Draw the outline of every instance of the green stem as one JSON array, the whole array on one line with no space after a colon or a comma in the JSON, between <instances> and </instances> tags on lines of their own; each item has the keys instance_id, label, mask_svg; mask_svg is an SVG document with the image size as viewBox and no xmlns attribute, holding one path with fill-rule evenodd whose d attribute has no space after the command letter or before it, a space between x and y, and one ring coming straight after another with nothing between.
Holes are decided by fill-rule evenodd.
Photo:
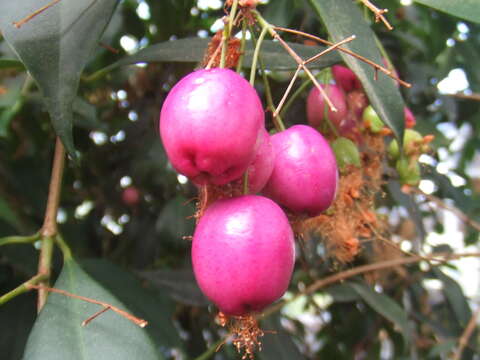
<instances>
[{"instance_id":1,"label":"green stem","mask_svg":"<svg viewBox=\"0 0 480 360\"><path fill-rule=\"evenodd\" d=\"M30 290L29 285L35 285L39 283L47 278L44 274L37 274L32 278L4 295L0 297L0 306L11 300L16 297Z\"/></svg>"},{"instance_id":2,"label":"green stem","mask_svg":"<svg viewBox=\"0 0 480 360\"><path fill-rule=\"evenodd\" d=\"M270 85L265 71L265 67L261 56L258 53L257 57L260 65L262 79L264 83L265 89L265 95L267 103L267 109L270 110L272 114L275 113L276 109L274 104ZM278 114L277 117L274 117L273 120L275 127L278 131L282 131L286 129L281 117ZM253 29L250 26L250 31L252 40L256 49L259 48L257 40L254 35ZM254 64L252 62L252 70ZM253 86L251 78L250 82ZM252 77L252 72L251 75Z\"/></svg>"},{"instance_id":3,"label":"green stem","mask_svg":"<svg viewBox=\"0 0 480 360\"><path fill-rule=\"evenodd\" d=\"M223 31L222 38L222 43L220 64L220 68L224 68L226 63L226 58L228 46L228 40L229 38L227 28L226 26Z\"/></svg>"},{"instance_id":4,"label":"green stem","mask_svg":"<svg viewBox=\"0 0 480 360\"><path fill-rule=\"evenodd\" d=\"M5 237L0 239L0 246L10 244L19 244L21 243L26 244L30 244L40 239L40 235L41 234L37 233L30 236L13 236Z\"/></svg>"},{"instance_id":5,"label":"green stem","mask_svg":"<svg viewBox=\"0 0 480 360\"><path fill-rule=\"evenodd\" d=\"M65 161L65 149L59 137L57 137L56 141L54 157L46 209L45 213L44 222L40 232L42 243L38 268L38 275L44 275L49 279L51 268L54 240L58 232L57 223L56 219L59 205ZM39 289L38 296L37 309L39 312L46 302L48 294L44 289ZM42 282L42 285L48 286L48 280Z\"/></svg>"},{"instance_id":6,"label":"green stem","mask_svg":"<svg viewBox=\"0 0 480 360\"><path fill-rule=\"evenodd\" d=\"M234 0L230 11L228 22L228 37L232 36L231 35L232 29L233 27L238 6L238 0Z\"/></svg>"},{"instance_id":7,"label":"green stem","mask_svg":"<svg viewBox=\"0 0 480 360\"><path fill-rule=\"evenodd\" d=\"M236 72L238 73L241 71L243 64L245 50L246 44L246 35L247 23L245 19L242 22L242 35L240 49L240 55L239 59L237 63Z\"/></svg>"},{"instance_id":8,"label":"green stem","mask_svg":"<svg viewBox=\"0 0 480 360\"><path fill-rule=\"evenodd\" d=\"M243 193L244 195L248 195L249 191L249 180L248 182L249 177L248 173L249 173L248 169L247 169L244 174L243 179Z\"/></svg>"},{"instance_id":9,"label":"green stem","mask_svg":"<svg viewBox=\"0 0 480 360\"><path fill-rule=\"evenodd\" d=\"M254 53L252 61L252 65L250 75L250 83L253 87L254 85L256 72L257 64L260 52L260 49L264 38L265 38L267 31L268 33L268 28L264 27L263 27L259 37L257 42L256 40ZM252 32L252 34L252 40L254 37Z\"/></svg>"},{"instance_id":10,"label":"green stem","mask_svg":"<svg viewBox=\"0 0 480 360\"><path fill-rule=\"evenodd\" d=\"M63 237L59 234L57 234L56 238L55 236L55 241L58 247L59 247L63 254L64 261L67 261L72 259L73 258L71 250L67 243L64 241Z\"/></svg>"},{"instance_id":11,"label":"green stem","mask_svg":"<svg viewBox=\"0 0 480 360\"><path fill-rule=\"evenodd\" d=\"M196 358L193 360L206 360L208 359L216 353L218 349L224 342L224 341L222 338L215 343L209 347L206 351Z\"/></svg>"}]
</instances>

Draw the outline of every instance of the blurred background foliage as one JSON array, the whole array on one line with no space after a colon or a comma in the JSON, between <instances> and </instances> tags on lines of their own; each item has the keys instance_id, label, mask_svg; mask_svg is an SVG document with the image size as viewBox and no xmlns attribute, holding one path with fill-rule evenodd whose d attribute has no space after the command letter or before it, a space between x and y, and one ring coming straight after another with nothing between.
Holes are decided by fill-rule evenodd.
<instances>
[{"instance_id":1,"label":"blurred background foliage","mask_svg":"<svg viewBox=\"0 0 480 360\"><path fill-rule=\"evenodd\" d=\"M154 323L150 334L162 358L196 358L226 333L214 323L215 310L198 290L191 272L189 236L193 234L196 188L169 166L157 132L160 107L171 86L196 66L196 61L172 62L153 62L118 67L100 77L91 75L111 64L153 44L174 39L213 36L224 13L221 1L193 0L123 0L117 8L83 74L74 107L74 140L79 161L67 163L58 218L61 232L78 260L90 259L83 269L103 286ZM367 280L376 287L373 292L360 277L301 298L285 306L279 315L267 317L262 327L278 332L265 335L261 359L448 359L480 300L479 259L463 259L432 268L423 263L383 272ZM480 93L480 25L408 1L376 0L377 6L389 9L388 18L396 30L388 32L382 24L371 24L401 77L414 85L411 89L401 89L406 103L415 113L419 132L435 135L434 152L421 157L423 176L421 190L460 210L475 221L480 219L480 102L462 96ZM33 234L42 224L46 200L55 135L37 87L25 71L6 42L1 41L0 52L0 236ZM379 212L389 220L393 239L401 248L417 253L478 251L479 232L422 195L404 195L395 181L387 178L384 195L379 197ZM0 353L3 359L20 359L35 318L35 294L26 294L0 307ZM313 238L306 243L287 296L294 295L319 278L368 262L368 248L352 265L331 264L322 249L321 239ZM329 38L327 32L305 0L271 0L258 8L270 22ZM35 274L39 252L34 246L22 244L0 247L0 294L8 291ZM293 72L275 71L269 73L274 101L278 103ZM294 102L285 115L286 125L305 123L305 93ZM135 297L130 296L127 282L106 279L133 275L146 289ZM472 333L462 359L479 359L478 331ZM228 344L215 355L216 360L240 358ZM54 275L60 274L62 267L61 253L55 252ZM302 42L300 37L284 35L289 41ZM365 20L371 22L372 14L365 10ZM263 84L259 81L256 88L263 95Z\"/></svg>"}]
</instances>

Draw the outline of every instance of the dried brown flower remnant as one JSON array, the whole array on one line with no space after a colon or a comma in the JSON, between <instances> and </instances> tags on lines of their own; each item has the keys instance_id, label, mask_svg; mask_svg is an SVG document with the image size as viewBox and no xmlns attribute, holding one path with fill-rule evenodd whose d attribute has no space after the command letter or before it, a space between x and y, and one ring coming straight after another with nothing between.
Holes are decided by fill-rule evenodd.
<instances>
[{"instance_id":1,"label":"dried brown flower remnant","mask_svg":"<svg viewBox=\"0 0 480 360\"><path fill-rule=\"evenodd\" d=\"M202 63L203 67L209 66L210 67L220 67L222 41L223 31L221 30L216 33L212 39L209 44L204 58ZM232 38L228 40L228 46L225 61L225 68L233 68L237 65L240 54L241 40L236 38Z\"/></svg>"},{"instance_id":2,"label":"dried brown flower remnant","mask_svg":"<svg viewBox=\"0 0 480 360\"><path fill-rule=\"evenodd\" d=\"M264 332L259 327L255 315L235 316L228 317L228 316L220 312L217 316L218 321L222 327L228 326L229 333L232 337L232 341L238 353L243 353L242 358L243 360L248 359L254 359L254 352L258 349L260 352L262 348L260 338L264 336Z\"/></svg>"}]
</instances>

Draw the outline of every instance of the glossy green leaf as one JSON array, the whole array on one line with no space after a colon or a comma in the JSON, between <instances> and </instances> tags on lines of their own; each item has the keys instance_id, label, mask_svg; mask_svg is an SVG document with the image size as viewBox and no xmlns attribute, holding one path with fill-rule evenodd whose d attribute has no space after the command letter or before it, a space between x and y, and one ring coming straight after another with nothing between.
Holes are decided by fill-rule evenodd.
<instances>
[{"instance_id":1,"label":"glossy green leaf","mask_svg":"<svg viewBox=\"0 0 480 360\"><path fill-rule=\"evenodd\" d=\"M393 323L398 327L402 334L407 345L411 339L411 333L410 326L408 322L408 317L404 310L393 300L387 295L377 292L371 288L359 283L350 283L350 285L366 303L370 306L377 312Z\"/></svg>"},{"instance_id":2,"label":"glossy green leaf","mask_svg":"<svg viewBox=\"0 0 480 360\"><path fill-rule=\"evenodd\" d=\"M478 0L414 0L415 2L431 7L435 9L460 18L476 23L480 23L480 8Z\"/></svg>"},{"instance_id":3,"label":"glossy green leaf","mask_svg":"<svg viewBox=\"0 0 480 360\"><path fill-rule=\"evenodd\" d=\"M152 45L134 54L124 58L104 69L105 73L119 66L144 62L199 62L203 60L210 39L196 37L164 42ZM295 69L297 64L279 43L269 40L265 40L262 44L262 59L267 69L276 70ZM292 43L288 43L301 57L306 58L312 57L322 51L324 47L313 47ZM320 69L342 61L338 54L332 52L322 57L308 67ZM251 67L254 48L252 42L247 42L246 46L244 66Z\"/></svg>"},{"instance_id":4,"label":"glossy green leaf","mask_svg":"<svg viewBox=\"0 0 480 360\"><path fill-rule=\"evenodd\" d=\"M128 320L112 311L108 311L99 316L83 328L80 323L102 309L100 306L59 294L52 293L49 297L47 303L39 315L27 343L23 359L28 360L65 360L95 360L106 359L116 360L147 359L157 360L163 358L146 330L139 327ZM68 260L65 265L54 287L76 294L108 303L126 311L132 311L107 288L94 279L77 264L72 260ZM135 289L130 289L128 281L124 284L126 291L132 292L132 296L141 296L135 293ZM119 281L124 280L119 273ZM158 311L163 311L159 306Z\"/></svg>"},{"instance_id":5,"label":"glossy green leaf","mask_svg":"<svg viewBox=\"0 0 480 360\"><path fill-rule=\"evenodd\" d=\"M352 35L356 36L355 40L342 46L379 64L382 64L381 54L377 45L375 34L364 20L363 16L356 3L350 0L308 0L312 7L324 23L332 40L338 42ZM377 80L375 80L375 71L371 66L346 53L340 53L347 65L351 68L361 81L364 89L373 107L384 123L390 127L399 139L403 139L404 121L403 109L404 103L394 80L379 71Z\"/></svg>"},{"instance_id":6,"label":"glossy green leaf","mask_svg":"<svg viewBox=\"0 0 480 360\"><path fill-rule=\"evenodd\" d=\"M80 76L105 27L108 23L118 0L62 0L36 16L19 28L14 27L13 23L19 21L50 2L50 0L25 0L20 2L8 1L0 1L0 27L4 37L17 54L42 91L55 130L69 152L73 155L74 151L72 128L73 117L72 112L72 105L76 95Z\"/></svg>"},{"instance_id":7,"label":"glossy green leaf","mask_svg":"<svg viewBox=\"0 0 480 360\"><path fill-rule=\"evenodd\" d=\"M457 344L457 340L458 339L454 338L439 343L432 347L428 353L428 358L430 359L431 358L436 359L440 356L446 357L453 350Z\"/></svg>"}]
</instances>

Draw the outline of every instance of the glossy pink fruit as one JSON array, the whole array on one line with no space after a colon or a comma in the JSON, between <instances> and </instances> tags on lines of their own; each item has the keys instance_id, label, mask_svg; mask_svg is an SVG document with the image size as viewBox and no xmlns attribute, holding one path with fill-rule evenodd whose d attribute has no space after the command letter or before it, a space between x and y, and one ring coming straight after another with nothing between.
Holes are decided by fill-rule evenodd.
<instances>
[{"instance_id":1,"label":"glossy pink fruit","mask_svg":"<svg viewBox=\"0 0 480 360\"><path fill-rule=\"evenodd\" d=\"M346 116L348 112L345 94L337 85L330 84L328 85L321 85L329 98L337 109L339 111L335 112L328 108L325 112L326 103L323 97L317 87L313 87L310 92L307 99L307 119L309 124L314 127L320 126L324 119L326 113L330 121L337 127Z\"/></svg>"},{"instance_id":2,"label":"glossy pink fruit","mask_svg":"<svg viewBox=\"0 0 480 360\"><path fill-rule=\"evenodd\" d=\"M272 172L275 158L269 134L266 129L262 129L259 139L259 144L253 161L248 168L248 185L249 193L254 194L260 192L266 184ZM242 182L244 180L239 178L238 182Z\"/></svg>"},{"instance_id":3,"label":"glossy pink fruit","mask_svg":"<svg viewBox=\"0 0 480 360\"><path fill-rule=\"evenodd\" d=\"M334 154L328 143L319 132L311 127L303 125L296 125L271 137L272 143L276 156L273 172L263 192L270 198L294 212L299 213L306 213L311 216L317 215L328 208L334 200L337 186L338 176L337 166Z\"/></svg>"},{"instance_id":4,"label":"glossy pink fruit","mask_svg":"<svg viewBox=\"0 0 480 360\"><path fill-rule=\"evenodd\" d=\"M333 65L332 68L332 73L336 83L341 88L347 93L357 89L362 89L362 85L358 78L353 71L346 67L341 65Z\"/></svg>"},{"instance_id":5,"label":"glossy pink fruit","mask_svg":"<svg viewBox=\"0 0 480 360\"><path fill-rule=\"evenodd\" d=\"M288 286L294 266L294 239L292 230L285 214L281 208L271 200L261 196L247 195L217 201L207 209L197 225L193 238L192 251L192 259L194 274L201 289L208 298L217 305L221 312L227 315L243 315L261 310L284 294Z\"/></svg>"},{"instance_id":6,"label":"glossy pink fruit","mask_svg":"<svg viewBox=\"0 0 480 360\"><path fill-rule=\"evenodd\" d=\"M405 123L405 127L410 129L414 127L416 125L416 121L415 117L412 112L408 107L404 107L404 113Z\"/></svg>"},{"instance_id":7,"label":"glossy pink fruit","mask_svg":"<svg viewBox=\"0 0 480 360\"><path fill-rule=\"evenodd\" d=\"M255 154L255 146L260 129L264 127L264 113L261 102L254 88L241 76L229 69L198 70L181 79L171 90L162 107L160 118L160 135L170 161L176 170L198 184L212 183L221 186L240 177L252 161Z\"/></svg>"}]
</instances>

